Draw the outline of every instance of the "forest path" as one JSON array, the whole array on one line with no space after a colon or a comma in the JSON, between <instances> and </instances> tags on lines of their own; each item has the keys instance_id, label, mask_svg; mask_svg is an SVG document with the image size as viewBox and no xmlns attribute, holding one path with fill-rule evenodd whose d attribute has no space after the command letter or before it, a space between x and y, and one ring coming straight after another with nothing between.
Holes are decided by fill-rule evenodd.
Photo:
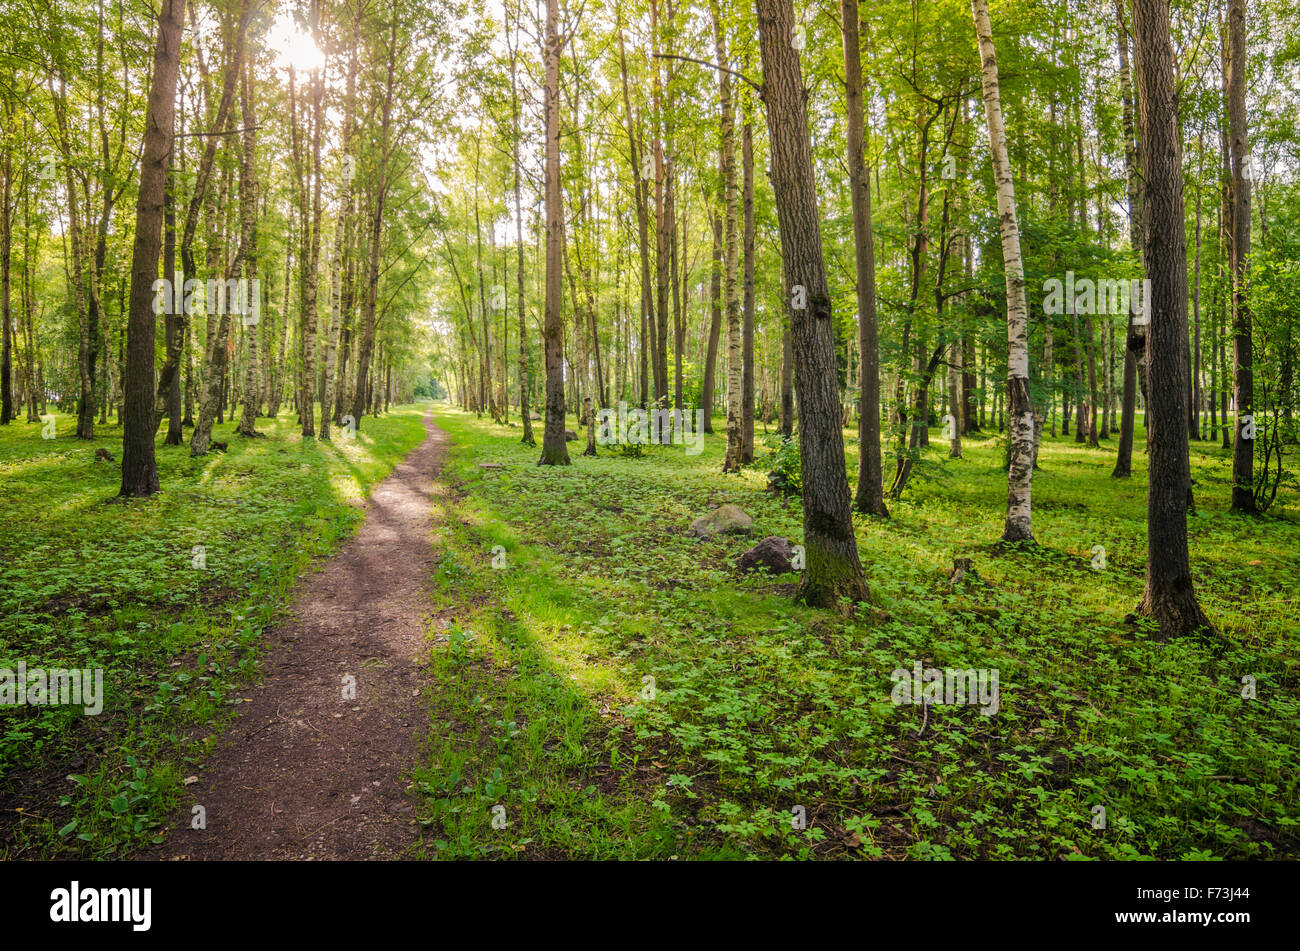
<instances>
[{"instance_id":1,"label":"forest path","mask_svg":"<svg viewBox=\"0 0 1300 951\"><path fill-rule=\"evenodd\" d=\"M289 617L272 631L262 665L263 683L243 691L251 698L197 775L177 829L145 858L204 860L275 859L402 859L416 836L414 802L406 772L417 760L421 735L429 722L420 673L432 571L431 508L448 436L425 415L426 439L372 492L359 531L318 570L298 580ZM204 806L206 829L192 829L192 805ZM344 699L345 677L355 677L355 699Z\"/></svg>"}]
</instances>

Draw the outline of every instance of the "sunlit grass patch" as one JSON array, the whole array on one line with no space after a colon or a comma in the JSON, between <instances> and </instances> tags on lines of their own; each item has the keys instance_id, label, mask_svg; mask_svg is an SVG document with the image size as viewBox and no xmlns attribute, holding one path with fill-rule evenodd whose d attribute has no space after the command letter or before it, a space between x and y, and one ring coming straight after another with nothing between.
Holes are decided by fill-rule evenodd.
<instances>
[{"instance_id":1,"label":"sunlit grass patch","mask_svg":"<svg viewBox=\"0 0 1300 951\"><path fill-rule=\"evenodd\" d=\"M739 575L735 559L765 534L801 540L801 502L767 493L763 459L740 477L722 475L722 430L694 457L675 447L651 447L637 460L603 446L595 460L578 456L583 442L570 444L572 467L537 468L538 448L518 445L519 431L440 406L438 416L456 444L447 468L464 493L447 557L459 560L455 579L443 571L440 605L471 618L478 636L464 654L483 663L471 676L547 736L580 744L563 771L541 753L485 750L465 733L457 745L464 771L504 777L490 792L512 813L517 796L536 797L516 826L458 825L448 855L522 847L521 854L835 856L1084 858L1281 856L1296 853L1298 702L1294 563L1300 532L1291 498L1261 520L1227 515L1226 452L1208 443L1192 444L1197 511L1189 520L1193 565L1202 599L1222 637L1161 644L1129 616L1141 598L1146 560L1145 449L1139 426L1132 480L1113 480L1114 440L1094 451L1063 436L1044 440L1034 487L1036 548L1000 549L1006 487L1002 442L995 433L965 440L963 460L952 460L936 431L890 520L858 519L859 548L876 604L849 621L794 606L788 597L799 576ZM894 705L890 672L919 662L935 668L998 670L1001 695L998 716L983 716L977 706ZM752 537L692 538L690 520L723 501L737 504L755 519ZM972 557L979 578L951 592L942 582L956 557ZM563 789L599 777L581 815L570 813ZM614 806L641 834L611 850ZM430 808L429 829L442 828L457 794L445 793ZM486 552L495 543L508 548L508 570L492 570ZM445 672L446 643L434 641L435 667ZM1254 678L1255 699L1242 697L1244 677ZM798 807L809 817L805 829L790 823Z\"/></svg>"}]
</instances>

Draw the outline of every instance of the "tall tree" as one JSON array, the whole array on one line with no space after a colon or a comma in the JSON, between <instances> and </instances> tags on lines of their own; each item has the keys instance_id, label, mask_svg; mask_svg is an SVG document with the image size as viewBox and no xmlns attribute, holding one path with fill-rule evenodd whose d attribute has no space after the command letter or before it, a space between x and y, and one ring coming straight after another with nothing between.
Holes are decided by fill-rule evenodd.
<instances>
[{"instance_id":1,"label":"tall tree","mask_svg":"<svg viewBox=\"0 0 1300 951\"><path fill-rule=\"evenodd\" d=\"M1130 241L1135 253L1141 256L1143 252L1142 221L1142 185L1139 173L1129 55L1130 39L1125 11L1126 0L1116 0L1120 82ZM1121 402L1120 434L1116 462L1112 474L1115 478L1131 477L1131 461L1136 419L1136 405L1140 373L1145 364L1146 328L1138 325L1131 308L1127 320Z\"/></svg>"},{"instance_id":2,"label":"tall tree","mask_svg":"<svg viewBox=\"0 0 1300 951\"><path fill-rule=\"evenodd\" d=\"M156 428L154 388L155 322L153 285L158 272L167 163L173 147L176 84L179 67L184 0L161 0L152 74L142 148L131 275L130 304L126 349L126 370L124 378L123 449L121 497L145 497L160 491L153 440Z\"/></svg>"},{"instance_id":3,"label":"tall tree","mask_svg":"<svg viewBox=\"0 0 1300 951\"><path fill-rule=\"evenodd\" d=\"M980 50L982 82L997 198L1007 300L1009 437L1008 499L1003 540L1009 542L1032 541L1032 486L1035 424L1029 389L1028 324L1024 273L1014 189L1001 107L998 71L987 0L972 0L973 17Z\"/></svg>"},{"instance_id":4,"label":"tall tree","mask_svg":"<svg viewBox=\"0 0 1300 951\"><path fill-rule=\"evenodd\" d=\"M1235 413L1231 507L1236 512L1255 513L1257 508L1254 496L1253 455L1254 439L1242 436L1254 413L1254 385L1252 343L1252 320L1247 285L1251 222L1250 215L1251 197L1245 97L1246 69L1245 0L1228 0L1228 71L1226 77L1230 156L1231 268L1234 374L1233 389Z\"/></svg>"},{"instance_id":5,"label":"tall tree","mask_svg":"<svg viewBox=\"0 0 1300 951\"><path fill-rule=\"evenodd\" d=\"M558 0L547 0L545 31L545 77L544 100L545 132L545 198L546 218L544 336L546 383L546 412L542 452L538 465L569 465L565 426L565 400L563 366L562 271L564 230L563 207L560 190L559 137L559 60L564 39L558 34Z\"/></svg>"},{"instance_id":6,"label":"tall tree","mask_svg":"<svg viewBox=\"0 0 1300 951\"><path fill-rule=\"evenodd\" d=\"M515 210L517 264L516 275L517 306L519 329L519 385L521 418L523 431L520 443L530 446L536 445L532 429L527 358L528 341L525 298L523 224L524 209L521 197L522 167L520 153L521 128L520 121L520 104L517 75L519 52L520 6L517 2L513 8L514 24L513 40L507 31L510 66L512 116L512 150L513 190ZM635 157L633 163L635 176Z\"/></svg>"},{"instance_id":7,"label":"tall tree","mask_svg":"<svg viewBox=\"0 0 1300 951\"><path fill-rule=\"evenodd\" d=\"M339 369L338 357L343 328L348 322L353 302L352 261L355 202L352 187L355 171L354 141L356 117L356 91L359 62L359 38L364 0L357 0L357 6L352 19L344 100L343 130L340 143L343 160L337 218L335 226L332 252L331 311L326 337L326 349L324 358L320 439L330 440L331 420L340 404L340 396L346 376L346 368Z\"/></svg>"},{"instance_id":8,"label":"tall tree","mask_svg":"<svg viewBox=\"0 0 1300 951\"><path fill-rule=\"evenodd\" d=\"M868 589L857 548L845 462L835 358L834 323L824 264L802 69L794 46L795 24L791 0L756 0L763 74L762 98L766 106L771 148L771 176L779 224L780 241L792 306L790 316L793 357L800 404L800 445L803 483L803 518L806 571L797 597L813 607L838 607L843 597L855 602L868 599Z\"/></svg>"},{"instance_id":9,"label":"tall tree","mask_svg":"<svg viewBox=\"0 0 1300 951\"><path fill-rule=\"evenodd\" d=\"M876 309L875 252L871 216L870 184L865 165L865 125L860 45L858 0L841 0L842 34L846 79L847 153L854 229L859 329L859 466L855 506L859 512L888 518L889 512L883 498L883 480L880 435L880 399L878 325Z\"/></svg>"},{"instance_id":10,"label":"tall tree","mask_svg":"<svg viewBox=\"0 0 1300 951\"><path fill-rule=\"evenodd\" d=\"M243 283L240 298L246 345L245 374L242 388L243 410L236 432L244 437L257 437L261 435L256 429L256 419L261 401L259 338L262 307L260 288L258 281L257 212L258 184L256 164L256 114L253 89L254 56L250 54L241 85L241 103L242 133L248 180L247 188L241 183L241 220L247 220L248 246L244 254Z\"/></svg>"},{"instance_id":11,"label":"tall tree","mask_svg":"<svg viewBox=\"0 0 1300 951\"><path fill-rule=\"evenodd\" d=\"M0 425L8 425L14 416L12 366L13 344L12 340L11 279L12 219L16 207L13 197L13 148L7 135L0 147L0 318L2 343L0 343ZM3 119L6 130L12 125L12 109L6 95Z\"/></svg>"},{"instance_id":12,"label":"tall tree","mask_svg":"<svg viewBox=\"0 0 1300 951\"><path fill-rule=\"evenodd\" d=\"M1148 551L1146 585L1140 611L1155 621L1163 638L1182 635L1211 626L1198 603L1190 571L1186 516L1191 489L1187 422L1187 271L1181 147L1177 110L1178 95L1170 30L1169 0L1133 0L1134 32L1138 78L1141 166L1144 173L1144 259L1151 284L1147 341L1149 440Z\"/></svg>"},{"instance_id":13,"label":"tall tree","mask_svg":"<svg viewBox=\"0 0 1300 951\"><path fill-rule=\"evenodd\" d=\"M380 109L380 126L371 200L370 229L367 238L369 257L366 267L366 296L363 307L362 324L358 345L356 379L351 411L355 427L359 430L368 405L372 353L374 348L380 276L383 228L392 156L392 141L393 105L397 79L398 35L399 28L398 13L394 4L388 15L384 91Z\"/></svg>"},{"instance_id":14,"label":"tall tree","mask_svg":"<svg viewBox=\"0 0 1300 951\"><path fill-rule=\"evenodd\" d=\"M742 464L752 464L754 460L755 374L754 357L755 311L755 247L753 139L752 125L746 113L742 134L742 167L743 247L744 261L742 281L742 359L741 400L742 444L740 460Z\"/></svg>"},{"instance_id":15,"label":"tall tree","mask_svg":"<svg viewBox=\"0 0 1300 951\"><path fill-rule=\"evenodd\" d=\"M723 304L727 333L727 446L723 466L723 472L738 472L742 466L743 443L742 396L743 352L741 317L738 290L739 230L739 191L736 174L735 147L735 114L724 30L718 0L711 0L712 18L717 61L719 68L722 190L723 194L723 272L722 276Z\"/></svg>"},{"instance_id":16,"label":"tall tree","mask_svg":"<svg viewBox=\"0 0 1300 951\"><path fill-rule=\"evenodd\" d=\"M314 439L316 432L314 417L319 317L318 311L319 263L321 240L321 156L324 116L323 100L324 70L319 64L312 72L311 155L310 174L304 177L301 187L304 222L304 244L301 261L301 301L299 339L299 396L298 409L301 420L301 436ZM313 1L311 11L312 34L317 38L320 33L320 7ZM322 416L327 416L331 408L322 404ZM307 199L307 181L310 181L310 200Z\"/></svg>"},{"instance_id":17,"label":"tall tree","mask_svg":"<svg viewBox=\"0 0 1300 951\"><path fill-rule=\"evenodd\" d=\"M633 182L634 202L636 212L641 291L640 324L640 402L644 407L650 400L655 319L653 285L651 276L648 201L648 181L651 163L648 156L644 156L636 131L630 97L627 60L624 37L622 5L616 6L616 29L619 47L621 84ZM706 430L711 432L711 401L706 407Z\"/></svg>"}]
</instances>

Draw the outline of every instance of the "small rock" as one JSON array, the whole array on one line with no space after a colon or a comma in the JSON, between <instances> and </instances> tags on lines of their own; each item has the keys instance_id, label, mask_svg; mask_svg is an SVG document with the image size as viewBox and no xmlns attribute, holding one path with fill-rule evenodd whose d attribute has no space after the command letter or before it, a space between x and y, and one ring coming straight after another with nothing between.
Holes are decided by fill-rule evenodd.
<instances>
[{"instance_id":1,"label":"small rock","mask_svg":"<svg viewBox=\"0 0 1300 951\"><path fill-rule=\"evenodd\" d=\"M738 562L739 569L743 572L751 572L764 567L770 574L777 575L793 571L793 547L787 539L777 536L767 536L755 546L741 555Z\"/></svg>"},{"instance_id":2,"label":"small rock","mask_svg":"<svg viewBox=\"0 0 1300 951\"><path fill-rule=\"evenodd\" d=\"M485 463L478 463L479 467L488 470L499 470L503 468L502 463L492 462Z\"/></svg>"},{"instance_id":3,"label":"small rock","mask_svg":"<svg viewBox=\"0 0 1300 951\"><path fill-rule=\"evenodd\" d=\"M691 525L691 531L698 538L708 538L718 534L750 534L754 520L734 504L724 504L711 512L694 520Z\"/></svg>"},{"instance_id":4,"label":"small rock","mask_svg":"<svg viewBox=\"0 0 1300 951\"><path fill-rule=\"evenodd\" d=\"M574 431L565 429L565 436L566 442L570 442L578 440L578 435Z\"/></svg>"}]
</instances>

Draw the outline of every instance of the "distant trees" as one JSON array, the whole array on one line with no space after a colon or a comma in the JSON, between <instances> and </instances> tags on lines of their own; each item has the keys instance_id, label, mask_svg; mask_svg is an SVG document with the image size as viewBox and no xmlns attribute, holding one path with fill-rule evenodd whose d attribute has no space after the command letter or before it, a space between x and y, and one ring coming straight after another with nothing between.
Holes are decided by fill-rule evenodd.
<instances>
[{"instance_id":1,"label":"distant trees","mask_svg":"<svg viewBox=\"0 0 1300 951\"><path fill-rule=\"evenodd\" d=\"M1151 380L1147 315L1066 303L1061 319L1040 312L1032 284L1070 272L1120 285L1155 276L1145 211L1149 187L1141 29L1125 0L1098 7L1028 4L1052 29L1043 43L994 43L986 0L873 5L841 0L838 22L775 0L747 5L656 0L533 8L515 0L471 24L414 0L294 0L274 12L247 0L199 0L179 19L159 222L153 222L153 169L136 165L163 115L155 73L136 68L148 43L111 4L69 0L43 16L20 3L0 32L0 423L40 418L48 399L76 413L76 435L93 438L116 408L130 448L131 495L150 492L148 449L135 416L144 383L151 389L148 431L200 457L224 419L251 437L289 403L305 438L348 432L416 385L513 427L532 445L534 412L546 407L541 461L564 465L566 411L627 405L726 418L725 471L760 480L770 452L800 452L809 483L811 601L862 594L837 478L847 430L858 469L848 511L887 517L881 442L894 451L891 508L917 490L909 478L999 439L1009 465L1003 539L1031 541L1036 445L1061 431L1114 456L1116 478L1143 468L1143 409L1153 472L1167 472L1157 423L1164 405ZM1255 512L1287 482L1299 399L1289 283L1300 254L1282 226L1300 202L1285 161L1300 125L1280 104L1300 93L1300 80L1268 56L1249 57L1243 0L1225 0L1223 22L1175 19L1168 27L1185 56L1175 137L1189 155L1173 174L1196 194L1164 219L1196 235L1182 385L1187 426L1232 447L1232 508ZM257 283L257 317L222 310L200 287L225 278ZM162 347L150 358L138 298L161 279L177 285L150 304ZM124 214L132 205L161 237L158 257ZM928 445L949 415L952 430L938 459ZM1277 32L1285 16L1263 9L1259 32ZM1254 130L1245 121L1258 110L1277 116ZM976 119L975 77L986 112Z\"/></svg>"}]
</instances>

